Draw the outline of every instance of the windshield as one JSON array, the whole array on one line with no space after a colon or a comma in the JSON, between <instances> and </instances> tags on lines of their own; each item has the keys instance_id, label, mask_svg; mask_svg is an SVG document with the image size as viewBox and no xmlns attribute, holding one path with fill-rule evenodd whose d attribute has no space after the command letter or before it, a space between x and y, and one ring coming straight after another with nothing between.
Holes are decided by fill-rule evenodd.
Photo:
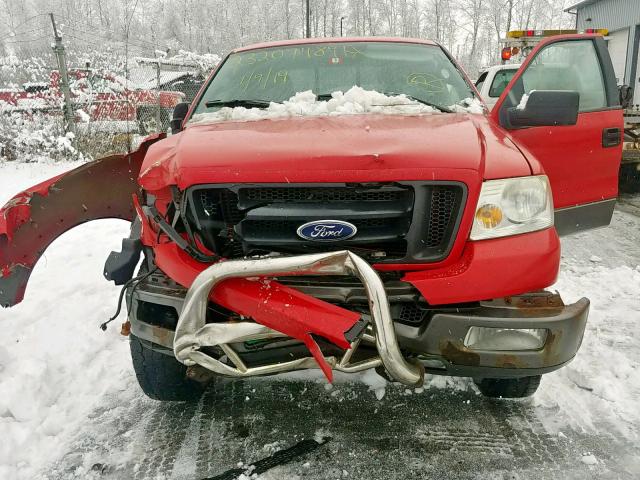
<instances>
[{"instance_id":1,"label":"windshield","mask_svg":"<svg viewBox=\"0 0 640 480\"><path fill-rule=\"evenodd\" d=\"M213 112L225 105L239 105L241 101L255 102L251 106L261 107L260 102L283 102L299 92L311 90L322 99L336 91L344 92L355 86L391 95L405 94L425 103L447 108L475 95L459 71L440 47L431 45L385 42L349 42L345 43L325 43L284 46L259 49L232 54L220 68L197 105L195 113Z\"/></svg>"},{"instance_id":2,"label":"windshield","mask_svg":"<svg viewBox=\"0 0 640 480\"><path fill-rule=\"evenodd\" d=\"M504 69L497 72L496 73L489 91L489 96L493 98L498 98L502 93L505 89L510 81L517 71L517 69Z\"/></svg>"}]
</instances>

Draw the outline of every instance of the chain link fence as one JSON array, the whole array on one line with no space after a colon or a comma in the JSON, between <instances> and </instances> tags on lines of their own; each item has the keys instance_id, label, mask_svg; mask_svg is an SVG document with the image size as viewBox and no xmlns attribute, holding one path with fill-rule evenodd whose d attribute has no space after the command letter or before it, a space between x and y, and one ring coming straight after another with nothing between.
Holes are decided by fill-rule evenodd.
<instances>
[{"instance_id":1,"label":"chain link fence","mask_svg":"<svg viewBox=\"0 0 640 480\"><path fill-rule=\"evenodd\" d=\"M142 139L149 134L168 131L173 109L179 102L191 102L209 73L221 59L217 55L209 54L201 55L180 51L173 56L156 50L155 56L133 55L143 53L144 49L122 48L108 48L103 51L84 51L75 45L65 48L72 122L67 126L63 115L65 104L63 90L64 85L54 52L48 47L29 48L28 43L13 54L0 56L0 160L34 161L46 156L54 159L76 157L88 159L134 150Z\"/></svg>"}]
</instances>

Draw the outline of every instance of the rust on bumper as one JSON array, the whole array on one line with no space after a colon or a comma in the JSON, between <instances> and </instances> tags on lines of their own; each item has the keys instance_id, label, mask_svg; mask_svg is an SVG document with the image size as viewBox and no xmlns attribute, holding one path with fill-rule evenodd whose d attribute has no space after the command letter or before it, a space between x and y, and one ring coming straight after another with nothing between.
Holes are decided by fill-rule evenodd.
<instances>
[{"instance_id":1,"label":"rust on bumper","mask_svg":"<svg viewBox=\"0 0 640 480\"><path fill-rule=\"evenodd\" d=\"M472 309L434 313L426 328L397 324L396 329L400 344L405 348L420 355L424 359L437 360L441 365L440 370L431 372L460 376L483 377L518 377L545 373L558 369L573 359L581 344L585 329L589 310L589 301L585 297L570 305L564 305L559 295L549 292L535 292L480 303L478 307ZM464 340L470 327L479 327L503 329L546 329L546 337L541 348L529 350L501 350L477 349L466 346Z\"/></svg>"}]
</instances>

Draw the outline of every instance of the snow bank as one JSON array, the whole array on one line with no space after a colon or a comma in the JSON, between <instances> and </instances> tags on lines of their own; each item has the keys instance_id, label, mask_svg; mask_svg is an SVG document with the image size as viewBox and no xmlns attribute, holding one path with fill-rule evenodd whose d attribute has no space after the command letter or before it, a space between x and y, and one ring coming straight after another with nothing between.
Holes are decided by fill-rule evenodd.
<instances>
[{"instance_id":1,"label":"snow bank","mask_svg":"<svg viewBox=\"0 0 640 480\"><path fill-rule=\"evenodd\" d=\"M0 309L0 324L2 331L0 348L0 479L20 480L38 478L38 472L45 465L67 453L69 436L91 422L88 415L117 392L121 402L131 394L140 395L131 368L126 338L119 335L119 318L105 334L97 326L113 314L119 289L102 278L102 267L109 252L120 248L120 239L128 234L128 222L106 220L79 227L67 233L52 244L35 268L23 303L10 309ZM0 205L20 190L78 165L66 162L62 164L49 163L27 164L12 163L0 164Z\"/></svg>"},{"instance_id":2,"label":"snow bank","mask_svg":"<svg viewBox=\"0 0 640 480\"><path fill-rule=\"evenodd\" d=\"M272 103L266 108L224 107L214 112L207 112L194 115L188 124L192 125L216 123L227 121L234 121L238 122L295 117L310 117L365 114L410 115L441 114L439 110L402 95L392 96L354 86L346 92L333 92L331 100L319 100L311 90L298 93L282 103ZM465 105L450 106L457 112L476 113L483 113L482 103L475 99L465 99Z\"/></svg>"},{"instance_id":3,"label":"snow bank","mask_svg":"<svg viewBox=\"0 0 640 480\"><path fill-rule=\"evenodd\" d=\"M562 270L558 283L552 287L561 293L566 304L573 302L584 296L590 298L591 306L583 343L574 361L567 366L551 374L544 376L540 391L533 399L540 405L560 409L566 413L573 427L583 428L587 427L597 431L602 423L617 426L617 431L612 434L634 439L640 434L640 350L638 346L638 327L640 323L640 265L609 267L588 265L582 266L570 265Z\"/></svg>"},{"instance_id":4,"label":"snow bank","mask_svg":"<svg viewBox=\"0 0 640 480\"><path fill-rule=\"evenodd\" d=\"M74 136L71 132L65 134L61 119L44 114L34 113L30 115L25 115L21 113L5 113L0 113L0 161L36 162L63 159L82 159L83 155L73 145Z\"/></svg>"}]
</instances>

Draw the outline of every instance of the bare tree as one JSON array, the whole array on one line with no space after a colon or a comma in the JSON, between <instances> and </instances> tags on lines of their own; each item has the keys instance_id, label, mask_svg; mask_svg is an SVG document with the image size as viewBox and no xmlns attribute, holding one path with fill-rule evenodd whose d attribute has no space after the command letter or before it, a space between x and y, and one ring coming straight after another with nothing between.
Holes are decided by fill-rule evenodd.
<instances>
[{"instance_id":1,"label":"bare tree","mask_svg":"<svg viewBox=\"0 0 640 480\"><path fill-rule=\"evenodd\" d=\"M476 55L478 37L483 20L485 11L485 0L464 0L460 5L460 10L465 19L465 24L461 25L468 34L466 42L469 46L466 62L469 69L473 72L478 67L480 62Z\"/></svg>"},{"instance_id":2,"label":"bare tree","mask_svg":"<svg viewBox=\"0 0 640 480\"><path fill-rule=\"evenodd\" d=\"M31 37L27 33L34 29L28 19L41 12L53 11L68 28L67 45L83 50L88 43L103 46L105 41L123 41L128 38L134 55L140 55L140 49L165 49L168 44L173 48L221 54L235 47L255 42L286 38L295 38L303 36L304 0L17 0L0 0L0 38L7 54L9 45L14 50ZM313 33L320 36L339 36L340 19L344 17L344 33L351 35L395 35L432 38L457 55L466 68L473 74L479 66L496 60L500 39L508 30L516 28L562 28L571 26L574 18L562 13L562 0L311 0ZM48 49L49 36L40 33L42 49Z\"/></svg>"}]
</instances>

